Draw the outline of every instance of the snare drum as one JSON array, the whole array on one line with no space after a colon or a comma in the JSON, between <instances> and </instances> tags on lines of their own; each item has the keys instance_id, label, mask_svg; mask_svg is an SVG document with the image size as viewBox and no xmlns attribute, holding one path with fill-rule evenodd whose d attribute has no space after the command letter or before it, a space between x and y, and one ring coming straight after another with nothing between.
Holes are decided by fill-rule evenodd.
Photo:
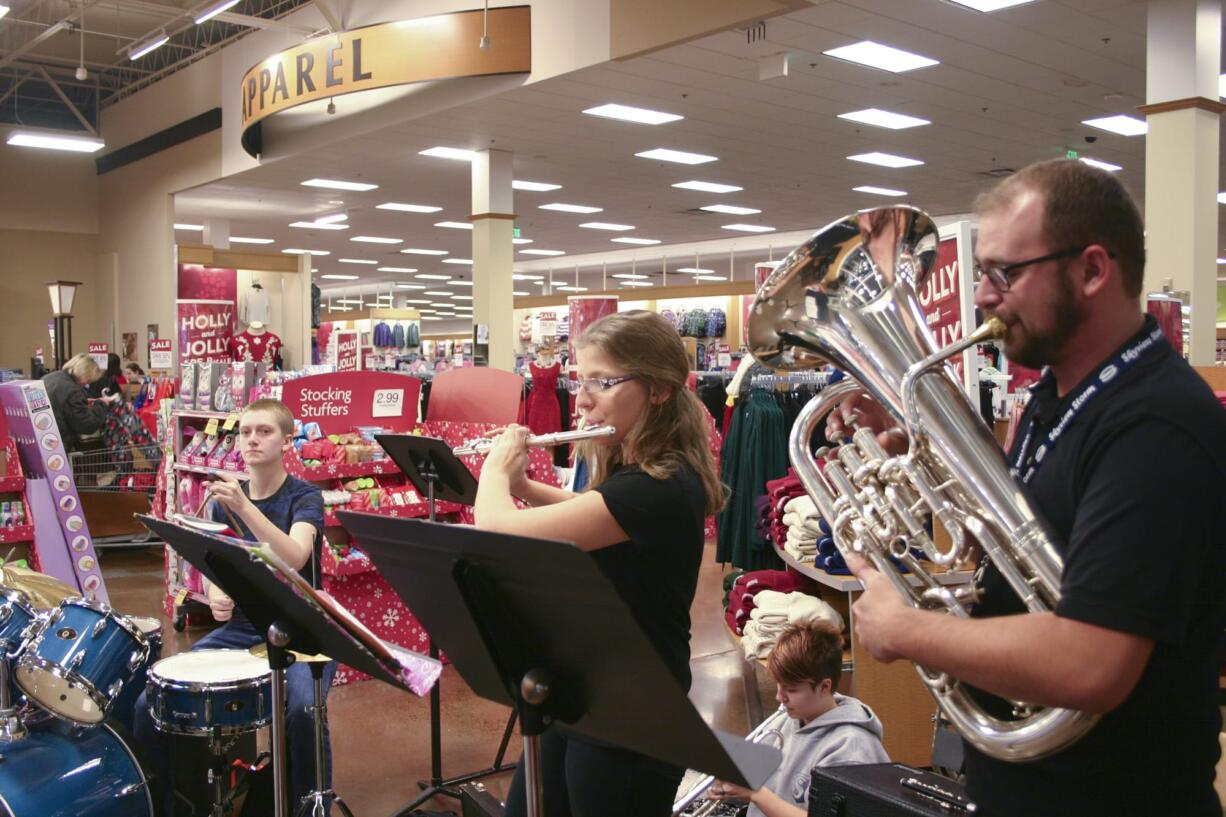
<instances>
[{"instance_id":1,"label":"snare drum","mask_svg":"<svg viewBox=\"0 0 1226 817\"><path fill-rule=\"evenodd\" d=\"M244 734L267 724L271 721L271 672L266 661L254 657L244 650L205 649L178 654L157 662L149 671L148 692L149 711L157 729L165 733L199 736Z\"/></svg>"},{"instance_id":2,"label":"snare drum","mask_svg":"<svg viewBox=\"0 0 1226 817\"><path fill-rule=\"evenodd\" d=\"M27 724L30 732L23 739L0 746L0 815L7 817L152 817L154 810L145 774L127 744L108 726L85 729L45 716L41 721Z\"/></svg>"},{"instance_id":3,"label":"snare drum","mask_svg":"<svg viewBox=\"0 0 1226 817\"><path fill-rule=\"evenodd\" d=\"M162 653L162 622L157 618L129 616L129 620L140 629L149 645L148 659L137 668L131 680L127 683L113 705L110 716L121 722L131 731L134 725L134 713L136 701L146 689L148 668L160 660Z\"/></svg>"},{"instance_id":4,"label":"snare drum","mask_svg":"<svg viewBox=\"0 0 1226 817\"><path fill-rule=\"evenodd\" d=\"M124 687L148 658L149 646L142 631L126 618L117 614L106 604L77 598L64 600L47 619L38 623L35 632L18 659L14 677L17 686L35 703L57 716L79 724L90 725L101 723Z\"/></svg>"},{"instance_id":5,"label":"snare drum","mask_svg":"<svg viewBox=\"0 0 1226 817\"><path fill-rule=\"evenodd\" d=\"M0 588L0 643L8 643L4 651L10 656L14 656L31 634L37 615L27 596L22 592L7 588Z\"/></svg>"}]
</instances>

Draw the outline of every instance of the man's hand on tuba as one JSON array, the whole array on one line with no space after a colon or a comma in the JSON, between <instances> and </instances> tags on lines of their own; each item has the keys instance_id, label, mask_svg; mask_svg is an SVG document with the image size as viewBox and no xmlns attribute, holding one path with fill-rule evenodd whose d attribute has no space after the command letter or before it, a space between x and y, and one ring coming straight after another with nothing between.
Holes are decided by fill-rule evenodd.
<instances>
[{"instance_id":1,"label":"man's hand on tuba","mask_svg":"<svg viewBox=\"0 0 1226 817\"><path fill-rule=\"evenodd\" d=\"M879 444L891 455L899 455L905 453L908 447L908 440L905 432L879 402L863 392L859 392L847 398L833 411L827 417L826 432L827 440L834 444L842 444L858 428L869 428L875 433Z\"/></svg>"}]
</instances>

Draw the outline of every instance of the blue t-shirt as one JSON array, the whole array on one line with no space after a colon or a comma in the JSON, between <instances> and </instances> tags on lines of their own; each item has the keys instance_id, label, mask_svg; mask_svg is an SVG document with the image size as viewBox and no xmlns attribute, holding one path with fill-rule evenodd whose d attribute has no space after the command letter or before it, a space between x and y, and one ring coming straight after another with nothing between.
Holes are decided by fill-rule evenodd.
<instances>
[{"instance_id":1,"label":"blue t-shirt","mask_svg":"<svg viewBox=\"0 0 1226 817\"><path fill-rule=\"evenodd\" d=\"M324 509L321 491L314 485L288 474L281 486L269 497L251 501L278 530L288 533L296 522L308 522L314 526L316 533L311 560L298 571L314 588L322 588L322 577L320 564L324 523ZM230 524L221 504L213 500L211 504L211 517L214 521ZM236 517L241 529L237 533L248 541L257 541L257 537ZM242 491L249 496L249 482L242 482Z\"/></svg>"}]
</instances>

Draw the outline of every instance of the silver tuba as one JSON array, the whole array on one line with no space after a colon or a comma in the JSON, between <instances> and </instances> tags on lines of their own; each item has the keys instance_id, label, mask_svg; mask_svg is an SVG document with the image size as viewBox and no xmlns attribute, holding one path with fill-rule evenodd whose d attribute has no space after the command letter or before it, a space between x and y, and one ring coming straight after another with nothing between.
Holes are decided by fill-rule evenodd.
<instances>
[{"instance_id":1,"label":"silver tuba","mask_svg":"<svg viewBox=\"0 0 1226 817\"><path fill-rule=\"evenodd\" d=\"M790 434L789 457L808 493L830 525L837 548L865 556L911 605L965 617L979 592L974 582L952 589L942 585L913 553L913 548L946 570L970 563L976 542L1031 612L1051 611L1058 602L1062 561L1042 523L1011 477L1000 447L971 404L946 361L967 348L1003 334L1004 326L994 318L965 339L937 352L915 292L933 271L939 235L929 215L915 208L897 206L858 213L829 225L787 256L758 291L747 326L751 353L763 364L780 370L811 369L831 362L852 378L824 389L800 414ZM1006 761L1030 761L1057 752L1083 736L1098 720L1089 713L1013 702L1015 719L1003 720L986 713L956 678L915 666L945 716L965 739L985 754ZM910 447L905 455L890 456L869 428L856 429L849 444L817 452L827 463L820 471L809 451L809 439L822 418L856 390L864 390L886 408L906 430ZM951 546L940 549L924 527L929 514L950 534ZM892 565L892 556L909 569L911 580Z\"/></svg>"}]
</instances>

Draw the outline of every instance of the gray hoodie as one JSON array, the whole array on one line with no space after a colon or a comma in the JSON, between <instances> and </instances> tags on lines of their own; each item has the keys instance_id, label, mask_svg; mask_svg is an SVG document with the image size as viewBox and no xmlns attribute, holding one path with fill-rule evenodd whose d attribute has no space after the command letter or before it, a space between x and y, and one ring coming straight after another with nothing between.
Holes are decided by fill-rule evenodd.
<instances>
[{"instance_id":1,"label":"gray hoodie","mask_svg":"<svg viewBox=\"0 0 1226 817\"><path fill-rule=\"evenodd\" d=\"M855 698L835 693L835 707L801 728L797 719L787 718L782 727L782 763L764 785L784 800L803 808L807 806L811 770L816 767L890 762L881 742L882 724L869 707ZM765 817L756 805L750 804L747 817Z\"/></svg>"}]
</instances>

